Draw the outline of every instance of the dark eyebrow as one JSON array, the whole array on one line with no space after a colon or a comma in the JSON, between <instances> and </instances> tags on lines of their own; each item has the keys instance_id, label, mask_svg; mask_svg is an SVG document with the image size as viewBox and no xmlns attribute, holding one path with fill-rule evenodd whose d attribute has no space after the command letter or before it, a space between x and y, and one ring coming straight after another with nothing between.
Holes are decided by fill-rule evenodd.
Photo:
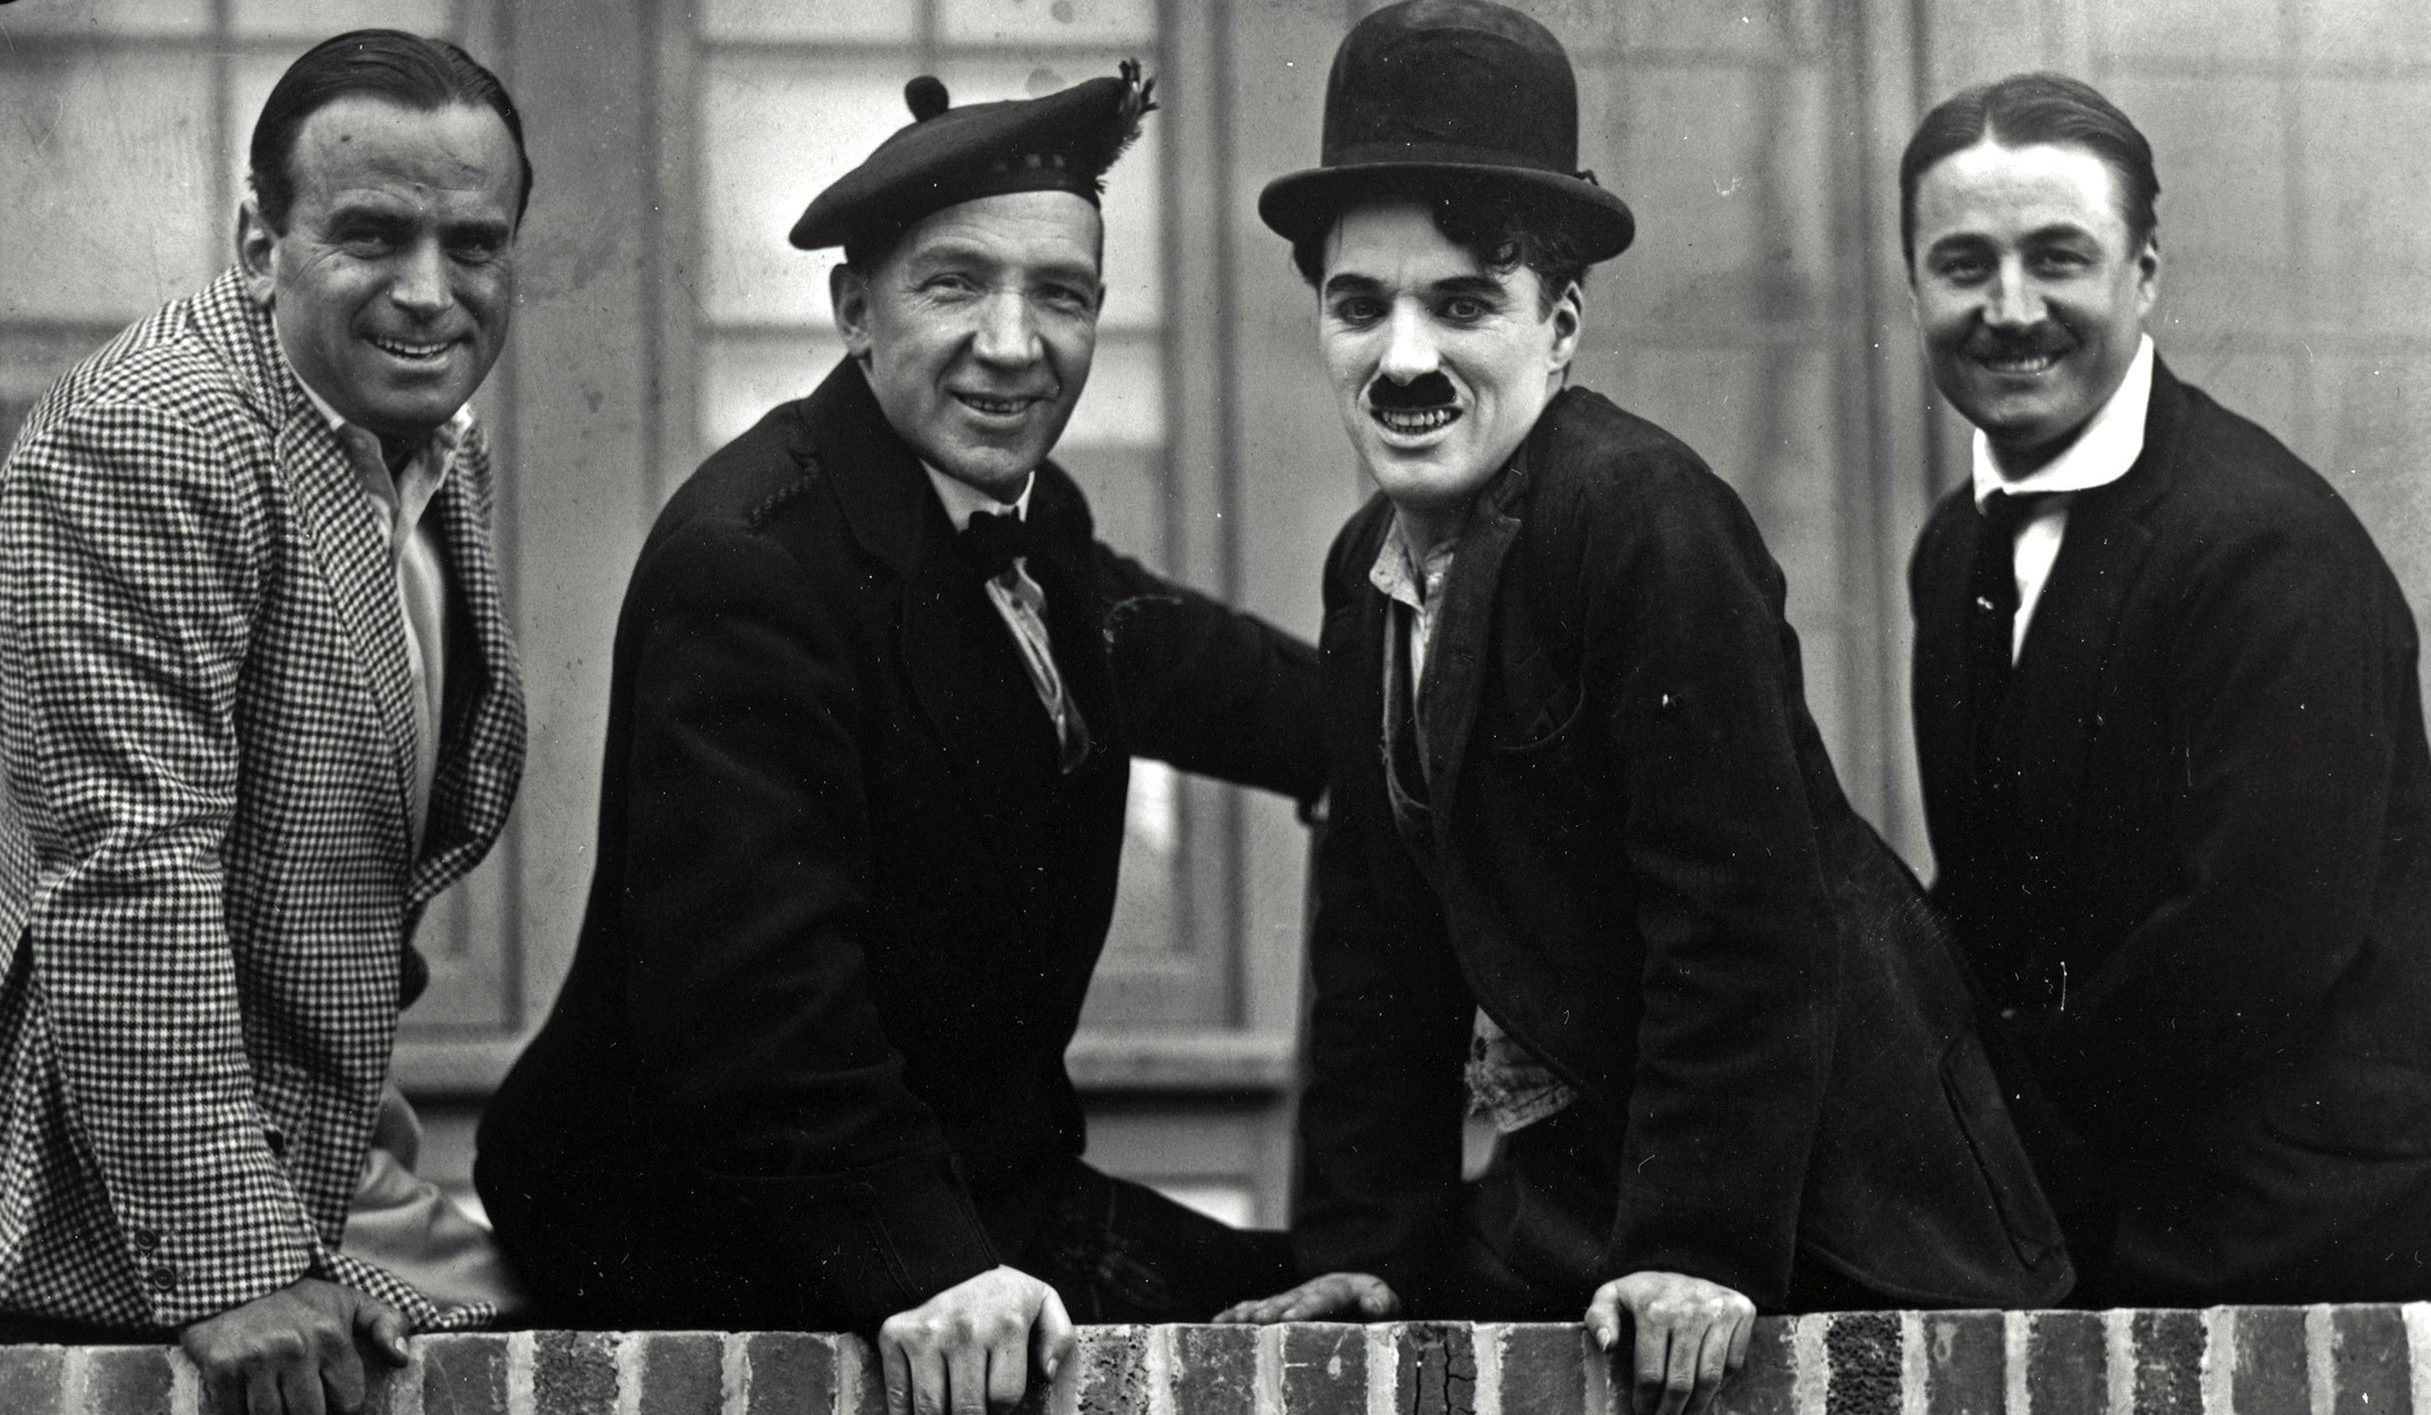
<instances>
[{"instance_id":1,"label":"dark eyebrow","mask_svg":"<svg viewBox=\"0 0 2431 1415\"><path fill-rule=\"evenodd\" d=\"M1327 296L1344 295L1374 295L1382 292L1382 283L1367 276L1344 273L1328 277L1323 291Z\"/></svg>"},{"instance_id":2,"label":"dark eyebrow","mask_svg":"<svg viewBox=\"0 0 2431 1415\"><path fill-rule=\"evenodd\" d=\"M1469 275L1448 278L1434 283L1429 289L1438 298L1467 297L1498 301L1506 296L1506 289L1502 282L1486 275Z\"/></svg>"}]
</instances>

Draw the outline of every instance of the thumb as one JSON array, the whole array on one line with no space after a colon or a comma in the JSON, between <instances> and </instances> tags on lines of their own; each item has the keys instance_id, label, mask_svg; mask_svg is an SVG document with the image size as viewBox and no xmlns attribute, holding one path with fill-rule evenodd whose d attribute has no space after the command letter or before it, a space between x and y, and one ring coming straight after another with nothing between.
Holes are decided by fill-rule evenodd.
<instances>
[{"instance_id":1,"label":"thumb","mask_svg":"<svg viewBox=\"0 0 2431 1415\"><path fill-rule=\"evenodd\" d=\"M1061 1370L1075 1343L1074 1327L1058 1294L1052 1286L1047 1286L1032 1328L1032 1359L1034 1367L1046 1381L1051 1382Z\"/></svg>"},{"instance_id":2,"label":"thumb","mask_svg":"<svg viewBox=\"0 0 2431 1415\"><path fill-rule=\"evenodd\" d=\"M353 1328L393 1365L402 1366L409 1360L405 1340L407 1325L403 1317L388 1303L365 1294L354 1293Z\"/></svg>"},{"instance_id":3,"label":"thumb","mask_svg":"<svg viewBox=\"0 0 2431 1415\"><path fill-rule=\"evenodd\" d=\"M1600 1350L1610 1351L1620 1335L1620 1302L1619 1283L1614 1282L1604 1284L1598 1288L1586 1312L1585 1325Z\"/></svg>"},{"instance_id":4,"label":"thumb","mask_svg":"<svg viewBox=\"0 0 2431 1415\"><path fill-rule=\"evenodd\" d=\"M1398 1295L1381 1279L1369 1276L1358 1281L1357 1306L1364 1315L1377 1319L1389 1318L1399 1313Z\"/></svg>"}]
</instances>

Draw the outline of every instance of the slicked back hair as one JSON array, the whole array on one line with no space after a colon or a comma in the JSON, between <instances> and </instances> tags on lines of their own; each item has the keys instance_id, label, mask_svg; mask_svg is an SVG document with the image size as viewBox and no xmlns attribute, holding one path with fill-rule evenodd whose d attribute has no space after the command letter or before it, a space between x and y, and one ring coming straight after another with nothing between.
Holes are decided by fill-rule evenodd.
<instances>
[{"instance_id":1,"label":"slicked back hair","mask_svg":"<svg viewBox=\"0 0 2431 1415\"><path fill-rule=\"evenodd\" d=\"M1988 139L2007 147L2054 145L2083 147L2109 166L2116 176L2131 250L2140 250L2156 231L2155 206L2160 189L2148 141L2123 112L2087 83L2056 73L2030 71L1969 88L1949 97L1928 113L1907 145L1900 166L1902 257L1913 268L1916 194L1923 176L1939 161Z\"/></svg>"},{"instance_id":2,"label":"slicked back hair","mask_svg":"<svg viewBox=\"0 0 2431 1415\"><path fill-rule=\"evenodd\" d=\"M263 220L274 233L284 233L294 193L293 155L300 129L313 113L344 97L368 96L429 113L457 104L488 108L500 117L515 143L521 170L516 212L518 226L528 203L534 177L519 116L511 97L494 74L453 43L389 29L364 29L338 35L313 47L291 65L273 87L254 128L250 145L250 179Z\"/></svg>"},{"instance_id":3,"label":"slicked back hair","mask_svg":"<svg viewBox=\"0 0 2431 1415\"><path fill-rule=\"evenodd\" d=\"M1369 201L1410 201L1425 207L1437 231L1498 277L1523 267L1538 275L1538 316L1548 316L1570 284L1584 285L1589 264L1581 255L1583 244L1557 208L1506 185L1449 181L1418 187L1379 190ZM1337 217L1292 244L1292 260L1301 277L1313 288L1322 286L1326 247L1340 221Z\"/></svg>"}]
</instances>

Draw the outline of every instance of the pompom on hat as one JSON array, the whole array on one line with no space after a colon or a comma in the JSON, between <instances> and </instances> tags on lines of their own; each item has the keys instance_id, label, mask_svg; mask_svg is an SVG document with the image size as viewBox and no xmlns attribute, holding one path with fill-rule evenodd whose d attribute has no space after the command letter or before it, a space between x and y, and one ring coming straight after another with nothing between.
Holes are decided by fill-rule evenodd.
<instances>
[{"instance_id":1,"label":"pompom on hat","mask_svg":"<svg viewBox=\"0 0 2431 1415\"><path fill-rule=\"evenodd\" d=\"M915 120L888 137L863 163L830 185L812 201L790 232L791 245L804 249L886 242L936 210L981 197L1028 191L1067 191L1097 204L1104 174L1137 136L1143 116L1154 109L1153 84L1135 60L1125 60L1117 76L1096 78L1039 98L954 106L942 81L926 74L907 83L904 98Z\"/></svg>"},{"instance_id":2,"label":"pompom on hat","mask_svg":"<svg viewBox=\"0 0 2431 1415\"><path fill-rule=\"evenodd\" d=\"M1583 241L1582 255L1592 263L1618 254L1634 240L1634 218L1626 203L1577 166L1577 98L1574 72L1558 39L1538 21L1491 0L1402 0L1361 19L1339 45L1328 78L1319 166L1277 178L1262 190L1257 209L1268 227L1294 242L1323 230L1348 204L1374 197L1479 185L1522 190L1562 211Z\"/></svg>"}]
</instances>

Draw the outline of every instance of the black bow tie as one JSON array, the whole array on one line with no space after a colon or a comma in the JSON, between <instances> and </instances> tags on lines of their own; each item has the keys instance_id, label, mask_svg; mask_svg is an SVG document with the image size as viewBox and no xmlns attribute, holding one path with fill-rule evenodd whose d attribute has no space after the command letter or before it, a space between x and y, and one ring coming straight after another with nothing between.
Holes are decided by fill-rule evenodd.
<instances>
[{"instance_id":1,"label":"black bow tie","mask_svg":"<svg viewBox=\"0 0 2431 1415\"><path fill-rule=\"evenodd\" d=\"M1017 558L1035 555L1046 549L1047 540L1037 529L1016 512L998 513L979 512L971 516L959 537L960 544L986 578L994 579L1009 569Z\"/></svg>"}]
</instances>

